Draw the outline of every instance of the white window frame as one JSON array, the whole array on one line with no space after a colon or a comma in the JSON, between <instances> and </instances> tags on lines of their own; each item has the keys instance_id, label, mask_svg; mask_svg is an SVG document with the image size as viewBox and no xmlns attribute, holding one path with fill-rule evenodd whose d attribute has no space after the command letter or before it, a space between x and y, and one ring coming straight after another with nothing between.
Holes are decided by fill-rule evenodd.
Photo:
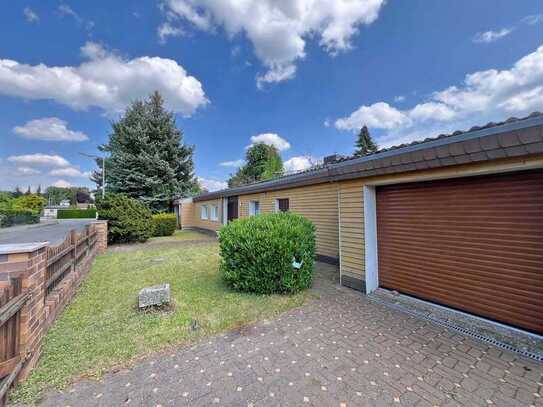
<instances>
[{"instance_id":1,"label":"white window frame","mask_svg":"<svg viewBox=\"0 0 543 407\"><path fill-rule=\"evenodd\" d=\"M254 200L253 200L249 202L249 216L254 216L260 214L260 201Z\"/></svg>"},{"instance_id":2,"label":"white window frame","mask_svg":"<svg viewBox=\"0 0 543 407\"><path fill-rule=\"evenodd\" d=\"M201 220L207 220L209 219L208 214L208 209L207 205L202 205L201 207L201 211L200 216Z\"/></svg>"},{"instance_id":3,"label":"white window frame","mask_svg":"<svg viewBox=\"0 0 543 407\"><path fill-rule=\"evenodd\" d=\"M210 218L213 221L217 221L219 220L218 211L218 206L216 205L211 205Z\"/></svg>"}]
</instances>

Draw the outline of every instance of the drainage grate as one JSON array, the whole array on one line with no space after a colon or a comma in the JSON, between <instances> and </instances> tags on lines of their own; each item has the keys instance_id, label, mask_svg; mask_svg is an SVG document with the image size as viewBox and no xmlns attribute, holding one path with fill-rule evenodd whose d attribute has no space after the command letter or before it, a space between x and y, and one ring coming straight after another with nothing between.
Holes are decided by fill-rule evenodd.
<instances>
[{"instance_id":1,"label":"drainage grate","mask_svg":"<svg viewBox=\"0 0 543 407\"><path fill-rule=\"evenodd\" d=\"M399 311L433 323L450 329L481 341L511 352L516 353L539 362L543 362L543 355L523 350L486 336L477 333L471 330L463 328L455 324L432 317L420 312L409 309L401 305L388 302L380 299L373 296L369 296L369 299L373 302Z\"/></svg>"}]
</instances>

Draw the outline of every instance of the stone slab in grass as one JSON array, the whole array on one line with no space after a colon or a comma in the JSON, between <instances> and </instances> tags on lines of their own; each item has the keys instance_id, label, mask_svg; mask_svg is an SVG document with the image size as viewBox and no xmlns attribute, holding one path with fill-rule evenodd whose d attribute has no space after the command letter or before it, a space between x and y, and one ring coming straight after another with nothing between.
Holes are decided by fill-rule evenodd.
<instances>
[{"instance_id":1,"label":"stone slab in grass","mask_svg":"<svg viewBox=\"0 0 543 407\"><path fill-rule=\"evenodd\" d=\"M147 287L140 290L138 297L138 305L140 309L152 306L159 306L167 304L170 302L170 284L161 284L153 286Z\"/></svg>"}]
</instances>

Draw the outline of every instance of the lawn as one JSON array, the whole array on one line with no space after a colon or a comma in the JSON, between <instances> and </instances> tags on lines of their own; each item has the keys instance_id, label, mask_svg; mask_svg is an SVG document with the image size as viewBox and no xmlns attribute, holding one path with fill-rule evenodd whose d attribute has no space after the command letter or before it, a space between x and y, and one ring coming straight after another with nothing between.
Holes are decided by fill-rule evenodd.
<instances>
[{"instance_id":1,"label":"lawn","mask_svg":"<svg viewBox=\"0 0 543 407\"><path fill-rule=\"evenodd\" d=\"M291 296L261 296L237 293L230 290L223 284L218 273L218 243L211 241L203 244L194 244L186 242L175 248L153 245L125 253L108 253L99 257L77 295L50 330L45 339L43 354L38 366L27 381L16 388L12 396L16 401L33 402L49 387L61 388L80 376L98 377L114 366L128 365L140 356L161 350L171 346L189 343L205 336L236 328L260 319L272 317L284 311L302 304L306 294ZM141 312L137 310L137 294L141 287L169 282L174 305L172 310L161 312ZM195 320L199 328L192 329Z\"/></svg>"},{"instance_id":2,"label":"lawn","mask_svg":"<svg viewBox=\"0 0 543 407\"><path fill-rule=\"evenodd\" d=\"M211 239L212 237L211 235L196 231L190 230L178 230L171 236L165 236L152 238L151 240L155 242L160 241L169 241L188 240L192 240Z\"/></svg>"}]
</instances>

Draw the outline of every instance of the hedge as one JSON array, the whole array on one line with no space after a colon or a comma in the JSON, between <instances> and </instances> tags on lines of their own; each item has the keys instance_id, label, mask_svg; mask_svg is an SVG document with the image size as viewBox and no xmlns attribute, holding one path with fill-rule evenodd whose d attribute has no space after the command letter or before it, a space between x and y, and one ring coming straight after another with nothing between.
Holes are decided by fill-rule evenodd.
<instances>
[{"instance_id":1,"label":"hedge","mask_svg":"<svg viewBox=\"0 0 543 407\"><path fill-rule=\"evenodd\" d=\"M30 224L39 223L40 218L39 213L30 210L12 209L5 209L0 211L0 227L8 227L13 225L22 224Z\"/></svg>"},{"instance_id":2,"label":"hedge","mask_svg":"<svg viewBox=\"0 0 543 407\"><path fill-rule=\"evenodd\" d=\"M89 208L87 209L61 209L57 210L57 219L96 219L96 208Z\"/></svg>"},{"instance_id":3,"label":"hedge","mask_svg":"<svg viewBox=\"0 0 543 407\"><path fill-rule=\"evenodd\" d=\"M153 234L154 228L151 212L145 205L125 194L109 193L103 198L99 197L96 201L96 205L100 219L108 220L108 241L111 243L132 242L136 241L143 242L150 238Z\"/></svg>"},{"instance_id":4,"label":"hedge","mask_svg":"<svg viewBox=\"0 0 543 407\"><path fill-rule=\"evenodd\" d=\"M154 231L153 236L169 236L173 235L176 229L177 225L177 220L175 214L169 213L161 213L153 215Z\"/></svg>"},{"instance_id":5,"label":"hedge","mask_svg":"<svg viewBox=\"0 0 543 407\"><path fill-rule=\"evenodd\" d=\"M221 260L220 269L223 278L227 285L237 290L261 294L282 293L294 293L311 286L312 280L315 251L315 227L311 222L302 216L287 212L285 213L265 214L236 220L223 227L219 233L219 240Z\"/></svg>"}]
</instances>

